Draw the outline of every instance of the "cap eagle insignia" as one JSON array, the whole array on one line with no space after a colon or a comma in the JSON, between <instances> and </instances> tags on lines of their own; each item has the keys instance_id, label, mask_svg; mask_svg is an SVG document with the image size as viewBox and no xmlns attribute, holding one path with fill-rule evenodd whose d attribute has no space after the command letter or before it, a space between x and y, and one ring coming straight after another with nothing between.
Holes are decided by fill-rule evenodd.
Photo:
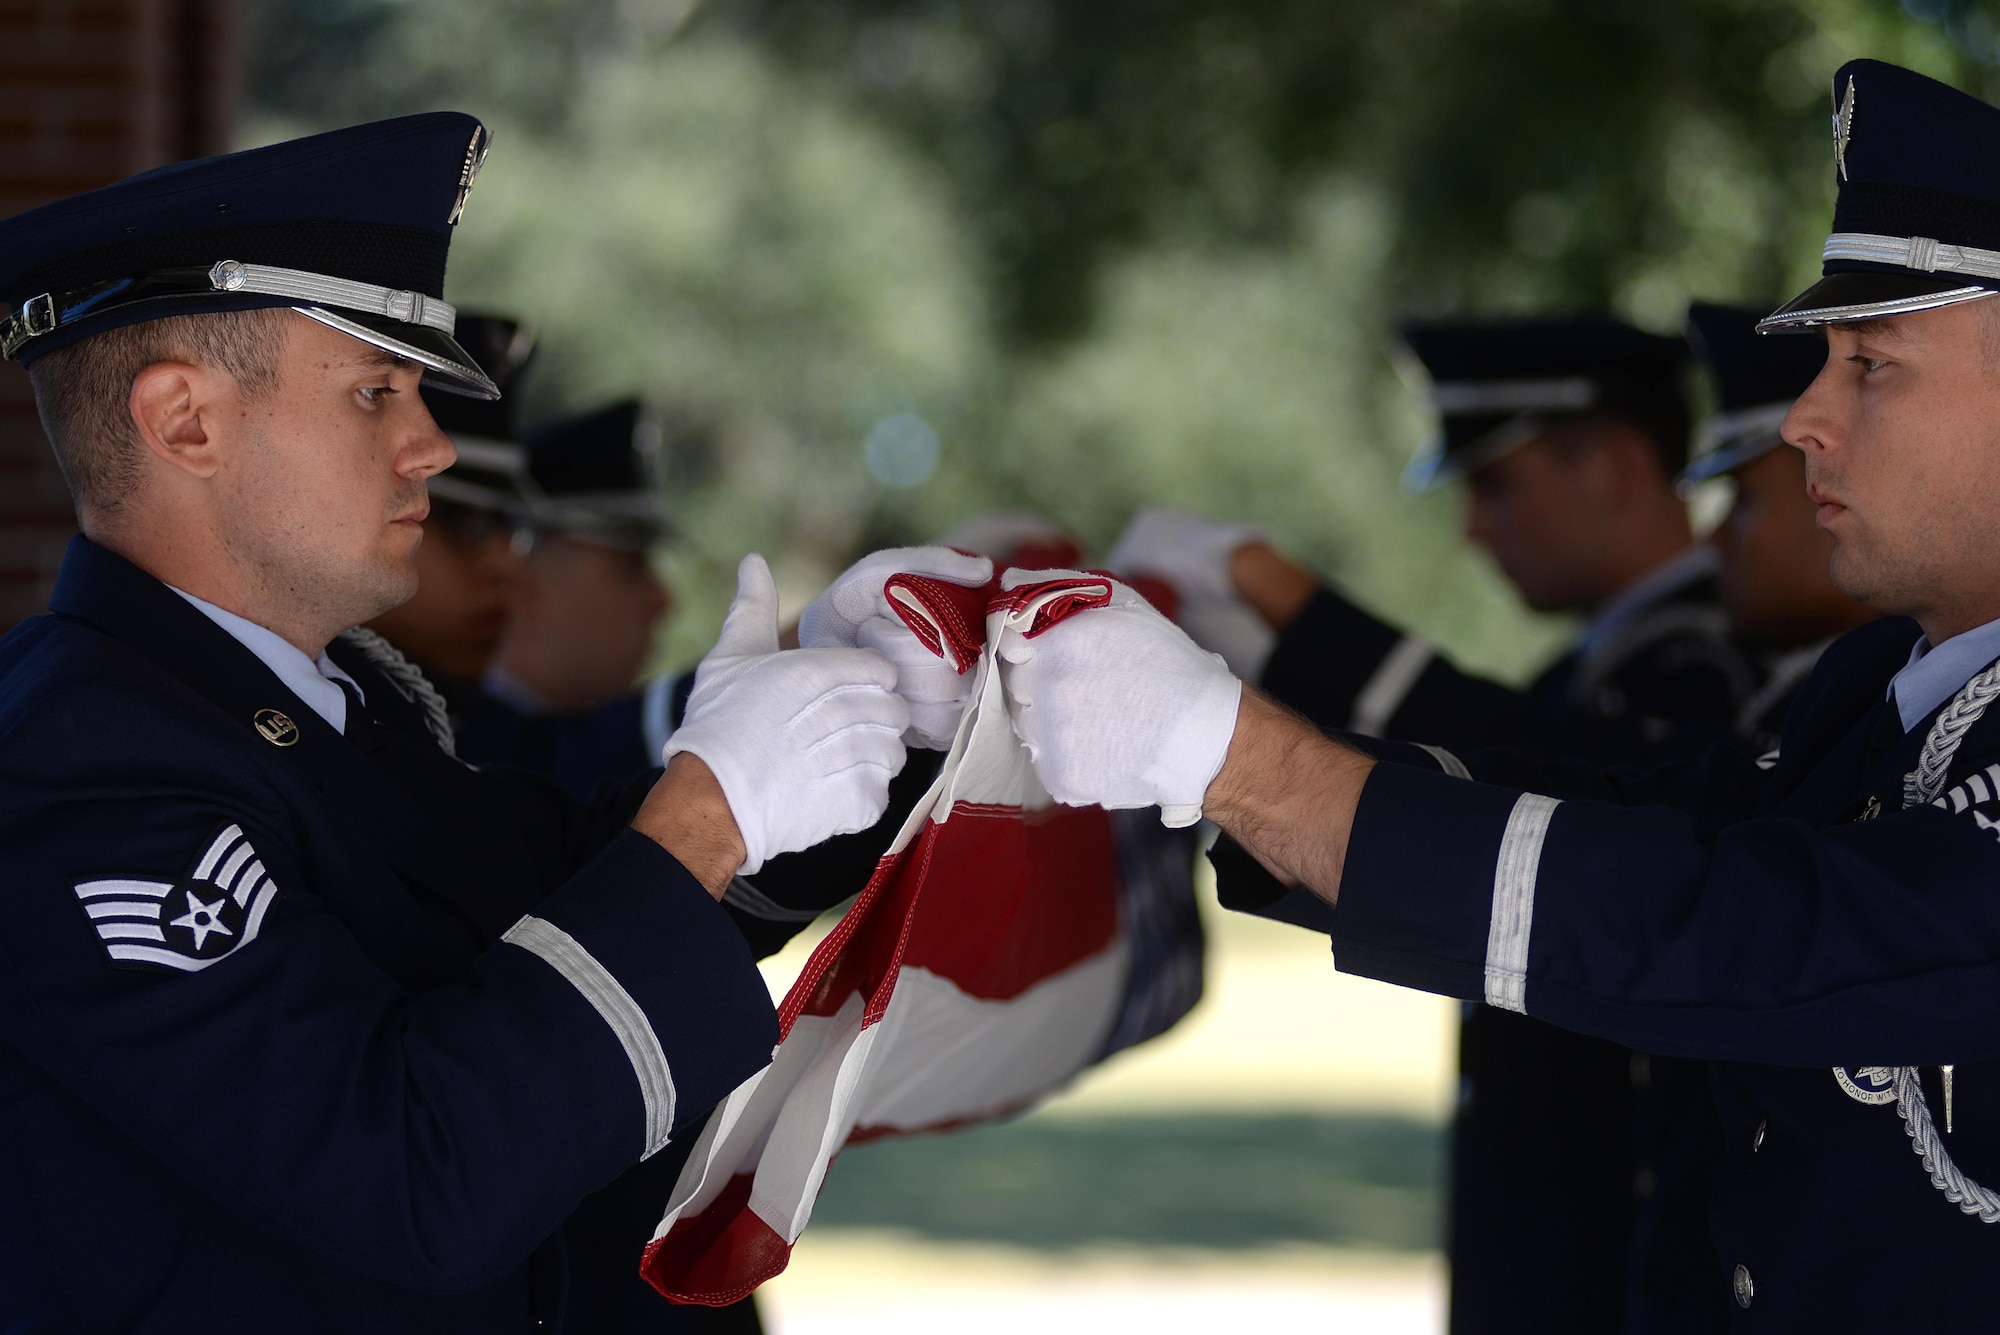
<instances>
[{"instance_id":1,"label":"cap eagle insignia","mask_svg":"<svg viewBox=\"0 0 2000 1335\"><path fill-rule=\"evenodd\" d=\"M1845 162L1845 150L1851 141L1855 101L1855 78L1850 75L1843 98L1832 120L1834 135L1838 173L1843 182L1849 178Z\"/></svg>"}]
</instances>

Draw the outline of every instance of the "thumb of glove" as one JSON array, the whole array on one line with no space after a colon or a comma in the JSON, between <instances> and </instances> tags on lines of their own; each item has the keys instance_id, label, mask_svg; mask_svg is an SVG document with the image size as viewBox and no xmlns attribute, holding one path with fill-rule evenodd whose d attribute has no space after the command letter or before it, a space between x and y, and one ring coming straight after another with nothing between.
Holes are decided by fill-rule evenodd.
<instances>
[{"instance_id":1,"label":"thumb of glove","mask_svg":"<svg viewBox=\"0 0 2000 1335\"><path fill-rule=\"evenodd\" d=\"M778 602L774 579L762 554L752 553L743 558L738 567L738 591L730 606L710 657L721 660L775 653L779 648L777 620Z\"/></svg>"}]
</instances>

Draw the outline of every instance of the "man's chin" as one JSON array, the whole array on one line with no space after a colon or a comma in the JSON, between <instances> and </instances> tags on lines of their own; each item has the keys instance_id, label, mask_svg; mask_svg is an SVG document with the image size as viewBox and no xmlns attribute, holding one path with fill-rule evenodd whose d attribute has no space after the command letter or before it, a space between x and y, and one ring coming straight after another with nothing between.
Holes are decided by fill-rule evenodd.
<instances>
[{"instance_id":1,"label":"man's chin","mask_svg":"<svg viewBox=\"0 0 2000 1335\"><path fill-rule=\"evenodd\" d=\"M391 561L385 563L374 572L374 578L370 580L367 601L373 608L358 620L364 623L407 603L417 594L419 583L414 564L408 561Z\"/></svg>"},{"instance_id":2,"label":"man's chin","mask_svg":"<svg viewBox=\"0 0 2000 1335\"><path fill-rule=\"evenodd\" d=\"M1886 578L1881 570L1873 568L1848 547L1836 541L1836 549L1829 568L1830 579L1836 589L1846 597L1885 615L1903 615L1909 613L1909 599L1899 593L1893 580Z\"/></svg>"}]
</instances>

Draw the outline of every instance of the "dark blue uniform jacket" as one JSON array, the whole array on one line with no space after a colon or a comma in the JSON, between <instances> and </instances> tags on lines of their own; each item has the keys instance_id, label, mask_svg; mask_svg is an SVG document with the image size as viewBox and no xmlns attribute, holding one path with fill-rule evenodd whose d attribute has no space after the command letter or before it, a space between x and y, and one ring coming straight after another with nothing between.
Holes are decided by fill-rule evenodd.
<instances>
[{"instance_id":1,"label":"dark blue uniform jacket","mask_svg":"<svg viewBox=\"0 0 2000 1335\"><path fill-rule=\"evenodd\" d=\"M1486 999L1569 1029L1648 1051L1711 1059L1728 1156L1710 1217L1722 1265L1714 1280L1744 1330L1969 1329L1988 1326L2000 1300L2000 1227L1969 1215L1935 1186L1878 1067L1921 1066L1924 1093L1943 1131L1940 1063L1956 1064L1955 1127L1942 1140L1955 1164L1976 1183L2000 1183L2000 711L1986 714L1957 751L1940 804L1901 810L1904 775L1914 768L1931 722L1905 733L1884 693L1919 632L1910 621L1888 618L1836 640L1799 692L1774 768L1719 749L1703 761L1641 774L1492 752L1459 757L1475 782L1449 776L1440 757L1389 742L1363 793L1330 933L1340 969L1453 996ZM1281 894L1240 854L1226 848L1218 861L1238 903Z\"/></svg>"},{"instance_id":2,"label":"dark blue uniform jacket","mask_svg":"<svg viewBox=\"0 0 2000 1335\"><path fill-rule=\"evenodd\" d=\"M1704 1224L1705 1180L1720 1149L1704 1072L1698 1064L1661 1060L1475 1004L1461 1022L1448 1236L1452 1335L1536 1335L1551 1329L1691 1332L1718 1328L1727 1317L1714 1303L1690 1295L1688 1275L1714 1269ZM1330 590L1322 589L1281 636L1262 678L1266 690L1322 725L1467 751L1500 746L1606 764L1648 764L1701 754L1734 731L1761 673L1732 642L1707 572L1691 568L1586 651L1571 651L1524 691L1472 676Z\"/></svg>"},{"instance_id":3,"label":"dark blue uniform jacket","mask_svg":"<svg viewBox=\"0 0 2000 1335\"><path fill-rule=\"evenodd\" d=\"M11 1331L503 1331L553 1328L563 1299L560 1227L582 1199L694 1128L705 1110L768 1060L777 1032L767 993L737 927L670 854L621 825L632 804L586 811L531 776L469 770L423 739L420 711L362 656L338 644L330 651L361 683L369 705L342 737L287 691L255 657L155 579L82 538L72 545L52 607L0 643L0 1135L0 1326Z\"/></svg>"}]
</instances>

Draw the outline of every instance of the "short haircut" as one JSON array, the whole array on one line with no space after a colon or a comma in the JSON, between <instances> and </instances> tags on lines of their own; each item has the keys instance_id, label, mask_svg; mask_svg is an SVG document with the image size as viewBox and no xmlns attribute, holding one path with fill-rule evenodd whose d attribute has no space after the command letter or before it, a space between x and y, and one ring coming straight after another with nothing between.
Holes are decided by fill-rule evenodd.
<instances>
[{"instance_id":1,"label":"short haircut","mask_svg":"<svg viewBox=\"0 0 2000 1335\"><path fill-rule=\"evenodd\" d=\"M247 398L258 398L278 388L281 372L281 353L289 328L284 307L245 311L182 315L115 328L41 355L28 368L41 420L78 511L113 513L129 498L138 480L141 444L130 416L129 404L134 380L146 367L162 362L182 362L226 371Z\"/></svg>"}]
</instances>

